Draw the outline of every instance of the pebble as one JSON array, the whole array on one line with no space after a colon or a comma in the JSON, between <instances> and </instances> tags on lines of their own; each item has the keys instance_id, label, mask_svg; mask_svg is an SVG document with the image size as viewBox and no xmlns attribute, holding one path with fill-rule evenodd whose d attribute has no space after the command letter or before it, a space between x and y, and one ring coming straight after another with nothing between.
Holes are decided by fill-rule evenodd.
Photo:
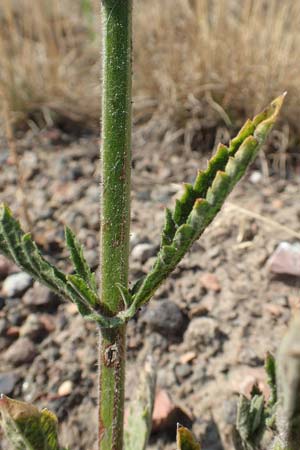
<instances>
[{"instance_id":1,"label":"pebble","mask_svg":"<svg viewBox=\"0 0 300 450\"><path fill-rule=\"evenodd\" d=\"M0 336L4 334L6 330L8 324L7 323L6 319L2 318L0 320Z\"/></svg>"},{"instance_id":2,"label":"pebble","mask_svg":"<svg viewBox=\"0 0 300 450\"><path fill-rule=\"evenodd\" d=\"M165 299L166 300L161 300L150 303L145 312L143 316L143 320L149 327L151 331L155 331L167 337L181 335L183 330L184 324L184 317L179 307L173 302L169 300Z\"/></svg>"},{"instance_id":3,"label":"pebble","mask_svg":"<svg viewBox=\"0 0 300 450\"><path fill-rule=\"evenodd\" d=\"M255 171L251 172L251 173L249 177L251 183L256 184L260 182L262 180L263 176L261 172L259 171Z\"/></svg>"},{"instance_id":4,"label":"pebble","mask_svg":"<svg viewBox=\"0 0 300 450\"><path fill-rule=\"evenodd\" d=\"M47 332L44 325L36 314L30 314L27 318L22 326L21 325L20 332L20 336L25 336L29 338L34 341L40 341L47 333Z\"/></svg>"},{"instance_id":5,"label":"pebble","mask_svg":"<svg viewBox=\"0 0 300 450\"><path fill-rule=\"evenodd\" d=\"M179 357L179 360L181 364L185 364L190 362L194 360L197 356L196 352L192 351L190 351L183 354Z\"/></svg>"},{"instance_id":6,"label":"pebble","mask_svg":"<svg viewBox=\"0 0 300 450\"><path fill-rule=\"evenodd\" d=\"M175 374L179 381L179 382L188 377L192 374L193 370L191 366L188 364L179 364L181 365L176 365L175 370Z\"/></svg>"},{"instance_id":7,"label":"pebble","mask_svg":"<svg viewBox=\"0 0 300 450\"><path fill-rule=\"evenodd\" d=\"M31 286L32 282L32 280L31 276L24 272L18 272L20 273L13 274L8 276L3 283L2 291L4 296L11 297L18 296L20 295Z\"/></svg>"},{"instance_id":8,"label":"pebble","mask_svg":"<svg viewBox=\"0 0 300 450\"><path fill-rule=\"evenodd\" d=\"M176 408L168 393L164 390L159 390L156 394L154 405L152 421L152 431L157 431L161 430L165 428L169 425L170 418L174 412L175 408Z\"/></svg>"},{"instance_id":9,"label":"pebble","mask_svg":"<svg viewBox=\"0 0 300 450\"><path fill-rule=\"evenodd\" d=\"M133 249L131 253L132 259L135 261L140 261L141 263L145 263L148 259L156 254L157 248L155 245L148 243L138 243Z\"/></svg>"},{"instance_id":10,"label":"pebble","mask_svg":"<svg viewBox=\"0 0 300 450\"><path fill-rule=\"evenodd\" d=\"M226 424L229 425L233 426L236 424L237 408L237 403L236 399L229 399L231 400L226 399L223 403L223 418Z\"/></svg>"},{"instance_id":11,"label":"pebble","mask_svg":"<svg viewBox=\"0 0 300 450\"><path fill-rule=\"evenodd\" d=\"M300 276L300 243L296 243L292 244L288 242L281 242L276 249L267 262L267 266L270 272L277 274L285 274L297 276Z\"/></svg>"},{"instance_id":12,"label":"pebble","mask_svg":"<svg viewBox=\"0 0 300 450\"><path fill-rule=\"evenodd\" d=\"M0 255L0 279L6 278L11 271L12 269L13 263L8 260L7 258L2 255Z\"/></svg>"},{"instance_id":13,"label":"pebble","mask_svg":"<svg viewBox=\"0 0 300 450\"><path fill-rule=\"evenodd\" d=\"M3 372L5 373L0 373L0 393L6 395L7 395L11 394L15 386L15 385L19 379L19 376L14 372Z\"/></svg>"},{"instance_id":14,"label":"pebble","mask_svg":"<svg viewBox=\"0 0 300 450\"><path fill-rule=\"evenodd\" d=\"M202 274L200 278L201 283L203 287L207 290L210 290L215 292L219 292L221 289L220 283L216 275L211 273L205 272L207 273Z\"/></svg>"},{"instance_id":15,"label":"pebble","mask_svg":"<svg viewBox=\"0 0 300 450\"><path fill-rule=\"evenodd\" d=\"M237 393L242 394L248 398L252 397L251 396L251 391L256 384L264 395L267 400L270 396L270 388L267 382L267 378L266 373L264 367L249 367L244 366L239 368L235 373L232 373L230 380L232 391Z\"/></svg>"},{"instance_id":16,"label":"pebble","mask_svg":"<svg viewBox=\"0 0 300 450\"><path fill-rule=\"evenodd\" d=\"M191 420L188 414L173 402L169 395L167 391L160 389L156 394L154 405L152 420L152 432L156 433L163 431L170 431L173 435L177 422L181 423L186 426L191 424Z\"/></svg>"},{"instance_id":17,"label":"pebble","mask_svg":"<svg viewBox=\"0 0 300 450\"><path fill-rule=\"evenodd\" d=\"M202 352L208 351L209 353L213 353L220 348L221 343L219 338L221 334L217 321L215 319L207 317L197 317L192 320L189 324L184 336L184 340L190 348L198 349L196 350Z\"/></svg>"},{"instance_id":18,"label":"pebble","mask_svg":"<svg viewBox=\"0 0 300 450\"><path fill-rule=\"evenodd\" d=\"M27 363L31 363L34 359L37 353L36 348L32 341L26 337L21 337L10 346L7 350L4 355L4 359L8 362L16 366Z\"/></svg>"},{"instance_id":19,"label":"pebble","mask_svg":"<svg viewBox=\"0 0 300 450\"><path fill-rule=\"evenodd\" d=\"M30 306L56 307L60 303L60 299L58 295L53 292L46 287L37 282L35 282L32 288L28 289L22 298L22 302L27 305Z\"/></svg>"},{"instance_id":20,"label":"pebble","mask_svg":"<svg viewBox=\"0 0 300 450\"><path fill-rule=\"evenodd\" d=\"M58 395L61 397L70 395L73 389L73 384L71 380L66 380L59 386L58 391Z\"/></svg>"}]
</instances>

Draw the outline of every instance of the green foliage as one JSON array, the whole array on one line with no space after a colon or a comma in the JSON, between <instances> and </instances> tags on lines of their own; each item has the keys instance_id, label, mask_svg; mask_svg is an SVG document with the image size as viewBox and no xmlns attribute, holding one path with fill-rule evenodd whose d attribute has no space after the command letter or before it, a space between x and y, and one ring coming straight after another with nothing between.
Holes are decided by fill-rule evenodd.
<instances>
[{"instance_id":1,"label":"green foliage","mask_svg":"<svg viewBox=\"0 0 300 450\"><path fill-rule=\"evenodd\" d=\"M276 376L278 401L276 411L276 423L278 432L277 445L280 450L299 450L300 436L300 316L299 313L292 320L287 333L282 342L279 351L277 359L277 378Z\"/></svg>"},{"instance_id":2,"label":"green foliage","mask_svg":"<svg viewBox=\"0 0 300 450\"><path fill-rule=\"evenodd\" d=\"M147 445L151 430L152 424L152 415L155 397L156 377L155 369L151 361L147 361L145 365L144 370L141 375L138 386L138 391L135 399L131 402L125 430L125 450L146 450Z\"/></svg>"},{"instance_id":3,"label":"green foliage","mask_svg":"<svg viewBox=\"0 0 300 450\"><path fill-rule=\"evenodd\" d=\"M55 415L48 410L44 409L40 411L34 406L26 403L10 399L2 395L0 401L0 408L1 424L6 435L13 446L14 450L64 450L58 445L57 428L57 419Z\"/></svg>"},{"instance_id":4,"label":"green foliage","mask_svg":"<svg viewBox=\"0 0 300 450\"><path fill-rule=\"evenodd\" d=\"M240 396L238 405L237 422L238 437L236 437L236 445L239 450L255 450L261 439L263 429L265 424L264 415L264 396L261 394L254 393L249 401L245 396Z\"/></svg>"},{"instance_id":5,"label":"green foliage","mask_svg":"<svg viewBox=\"0 0 300 450\"><path fill-rule=\"evenodd\" d=\"M298 315L292 320L287 333L281 344L276 361L272 355L268 354L266 359L265 368L270 391L270 397L267 401L257 388L252 392L250 400L241 395L238 405L237 421L233 436L234 443L236 450L299 450L300 434L300 316Z\"/></svg>"},{"instance_id":6,"label":"green foliage","mask_svg":"<svg viewBox=\"0 0 300 450\"><path fill-rule=\"evenodd\" d=\"M236 184L245 173L247 168L255 158L265 140L277 117L281 108L284 95L274 100L268 108L252 120L248 120L239 133L230 143L229 147L220 144L216 153L209 162L206 170L199 172L193 185L189 184L184 185L184 191L180 199L176 203L174 211L166 210L165 226L162 233L161 246L156 260L152 269L144 279L138 281L131 291L132 298L130 302L131 305L125 313L126 317L132 317L138 308L149 300L159 286L175 268L194 242L198 239L220 210L226 198Z\"/></svg>"},{"instance_id":7,"label":"green foliage","mask_svg":"<svg viewBox=\"0 0 300 450\"><path fill-rule=\"evenodd\" d=\"M194 436L191 431L184 427L179 424L177 426L177 450L201 450L201 446L200 445L196 440Z\"/></svg>"},{"instance_id":8,"label":"green foliage","mask_svg":"<svg viewBox=\"0 0 300 450\"><path fill-rule=\"evenodd\" d=\"M69 249L71 257L71 260L76 271L76 274L84 280L86 281L90 288L95 294L97 297L97 286L95 276L95 274L91 272L91 270L84 257L83 253L83 249L76 237L70 228L66 226L65 231L66 243Z\"/></svg>"},{"instance_id":9,"label":"green foliage","mask_svg":"<svg viewBox=\"0 0 300 450\"><path fill-rule=\"evenodd\" d=\"M112 328L120 326L133 317L138 309L149 300L159 286L176 267L195 241L197 240L219 211L229 193L244 174L248 166L254 159L265 140L279 113L285 95L274 100L268 108L252 120L247 121L237 136L233 139L228 147L220 145L216 153L209 162L206 170L198 173L194 185L188 184L184 185L184 193L176 203L174 211L166 209L166 218L161 240L161 247L153 267L146 277L138 281L130 292L118 282L116 286L119 290L124 303L124 309L112 317L107 308L100 300L98 296L95 277L84 258L83 249L70 229L66 228L66 241L75 271L75 275L66 275L51 264L42 256L37 246L32 240L30 234L25 234L18 223L12 216L8 207L4 205L0 206L0 251L40 282L46 285L62 297L70 300L75 303L83 317L96 322L103 328Z\"/></svg>"}]
</instances>

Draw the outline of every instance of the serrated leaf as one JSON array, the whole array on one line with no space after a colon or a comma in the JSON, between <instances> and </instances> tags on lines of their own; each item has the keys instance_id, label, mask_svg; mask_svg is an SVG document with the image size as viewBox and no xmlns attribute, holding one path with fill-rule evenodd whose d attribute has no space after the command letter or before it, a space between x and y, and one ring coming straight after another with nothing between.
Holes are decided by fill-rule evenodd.
<instances>
[{"instance_id":1,"label":"serrated leaf","mask_svg":"<svg viewBox=\"0 0 300 450\"><path fill-rule=\"evenodd\" d=\"M1 424L8 439L13 446L13 450L64 450L59 447L57 432L57 418L53 413L47 410L39 410L34 406L24 402L13 400L5 396L1 396L0 401Z\"/></svg>"},{"instance_id":2,"label":"serrated leaf","mask_svg":"<svg viewBox=\"0 0 300 450\"><path fill-rule=\"evenodd\" d=\"M230 156L234 155L244 141L255 132L255 125L252 121L248 119L239 132L237 136L230 141L229 152L229 156ZM260 119L263 119L262 115ZM264 118L268 118L265 115Z\"/></svg>"},{"instance_id":3,"label":"serrated leaf","mask_svg":"<svg viewBox=\"0 0 300 450\"><path fill-rule=\"evenodd\" d=\"M199 173L194 184L186 184L183 195L176 202L174 214L167 210L165 224L162 237L162 246L155 263L149 273L138 286L136 284L133 296L133 302L130 308L130 313L148 301L158 287L174 269L192 245L195 240L199 238L203 231L212 221L221 208L226 198L237 183L245 173L248 166L253 161L279 113L284 96L280 96L260 115L255 117L253 121L248 120L238 134L230 143L229 149L223 145L219 146L216 153L210 161L207 170ZM186 225L190 228L181 228Z\"/></svg>"},{"instance_id":4,"label":"serrated leaf","mask_svg":"<svg viewBox=\"0 0 300 450\"><path fill-rule=\"evenodd\" d=\"M98 297L85 281L85 280L78 275L74 275L70 274L72 275L67 275L67 280L72 286L76 291L83 301L86 301L88 305L92 307L96 307L100 302Z\"/></svg>"},{"instance_id":5,"label":"serrated leaf","mask_svg":"<svg viewBox=\"0 0 300 450\"><path fill-rule=\"evenodd\" d=\"M178 424L177 427L177 450L201 450L201 448L200 443L197 442L192 432L187 428L182 426L183 425Z\"/></svg>"},{"instance_id":6,"label":"serrated leaf","mask_svg":"<svg viewBox=\"0 0 300 450\"><path fill-rule=\"evenodd\" d=\"M207 193L208 188L210 187L215 177L216 173L220 170L224 170L229 157L229 149L224 144L220 144L217 149L216 153L208 162L208 168L204 171L200 171L197 176L194 185L194 189L197 194L197 198L205 198Z\"/></svg>"},{"instance_id":7,"label":"serrated leaf","mask_svg":"<svg viewBox=\"0 0 300 450\"><path fill-rule=\"evenodd\" d=\"M252 420L250 412L250 401L244 396L242 395L239 397L237 413L236 426L238 432L241 437L242 441L243 441L247 442L250 436L251 436Z\"/></svg>"},{"instance_id":8,"label":"serrated leaf","mask_svg":"<svg viewBox=\"0 0 300 450\"><path fill-rule=\"evenodd\" d=\"M197 193L194 190L193 186L190 184L185 184L183 185L184 191L180 199L177 200L173 215L173 219L177 226L184 224L192 207L194 202L197 197Z\"/></svg>"},{"instance_id":9,"label":"serrated leaf","mask_svg":"<svg viewBox=\"0 0 300 450\"><path fill-rule=\"evenodd\" d=\"M156 377L156 371L151 360L148 360L145 365L138 384L138 391L136 396L133 400L130 405L124 437L125 439L125 450L145 450L149 439L152 423L152 415L155 397Z\"/></svg>"},{"instance_id":10,"label":"serrated leaf","mask_svg":"<svg viewBox=\"0 0 300 450\"><path fill-rule=\"evenodd\" d=\"M251 424L251 435L253 436L262 425L263 418L264 404L264 399L263 395L255 395L251 400L250 406Z\"/></svg>"},{"instance_id":11,"label":"serrated leaf","mask_svg":"<svg viewBox=\"0 0 300 450\"><path fill-rule=\"evenodd\" d=\"M122 317L111 317L103 312L97 295L91 287L78 275L73 275L67 276L44 258L29 233L25 234L21 228L19 222L14 219L9 209L6 205L0 205L0 248L7 257L13 261L20 267L38 281L45 285L64 299L68 299L76 304L80 313L85 319L95 321L105 328L112 328L121 325L126 320ZM78 247L76 251L80 253Z\"/></svg>"},{"instance_id":12,"label":"serrated leaf","mask_svg":"<svg viewBox=\"0 0 300 450\"><path fill-rule=\"evenodd\" d=\"M175 233L177 228L175 222L174 222L171 210L168 208L166 208L165 215L165 222L164 227L162 233L161 246L167 245L171 244Z\"/></svg>"},{"instance_id":13,"label":"serrated leaf","mask_svg":"<svg viewBox=\"0 0 300 450\"><path fill-rule=\"evenodd\" d=\"M124 286L120 283L116 283L116 287L117 287L121 295L125 307L129 308L132 302L132 295L129 291L127 287Z\"/></svg>"},{"instance_id":14,"label":"serrated leaf","mask_svg":"<svg viewBox=\"0 0 300 450\"><path fill-rule=\"evenodd\" d=\"M76 273L83 279L87 282L91 290L97 295L97 287L96 283L95 276L92 272L86 260L85 260L82 247L75 235L69 227L65 227L65 237L66 243L70 252L70 257L75 269Z\"/></svg>"}]
</instances>

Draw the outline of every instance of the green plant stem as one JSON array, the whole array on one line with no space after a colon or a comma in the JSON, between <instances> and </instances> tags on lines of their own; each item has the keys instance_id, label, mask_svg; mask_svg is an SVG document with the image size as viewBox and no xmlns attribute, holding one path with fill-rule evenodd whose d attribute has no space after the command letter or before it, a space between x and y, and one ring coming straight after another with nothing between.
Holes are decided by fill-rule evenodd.
<instances>
[{"instance_id":1,"label":"green plant stem","mask_svg":"<svg viewBox=\"0 0 300 450\"><path fill-rule=\"evenodd\" d=\"M102 125L101 168L102 172L101 189L101 226L100 249L101 258L100 269L101 282L100 297L102 304L109 314L113 316L123 308L123 304L117 282L127 287L128 279L129 229L130 215L130 173L131 151L131 44L132 22L132 0L102 0L103 66ZM125 326L121 326L112 330L100 330L99 369L99 439L98 446L99 450L122 450L123 442L124 392L125 364Z\"/></svg>"}]
</instances>

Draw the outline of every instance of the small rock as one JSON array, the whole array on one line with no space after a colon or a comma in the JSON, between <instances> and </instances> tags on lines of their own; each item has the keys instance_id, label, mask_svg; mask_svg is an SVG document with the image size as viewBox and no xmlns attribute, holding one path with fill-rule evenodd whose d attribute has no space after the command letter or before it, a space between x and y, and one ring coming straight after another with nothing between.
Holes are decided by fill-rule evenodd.
<instances>
[{"instance_id":1,"label":"small rock","mask_svg":"<svg viewBox=\"0 0 300 450\"><path fill-rule=\"evenodd\" d=\"M190 362L196 358L197 356L196 352L192 351L189 351L189 352L182 354L179 358L179 360L181 364L185 364Z\"/></svg>"},{"instance_id":2,"label":"small rock","mask_svg":"<svg viewBox=\"0 0 300 450\"><path fill-rule=\"evenodd\" d=\"M61 397L70 395L73 389L73 385L72 381L68 380L66 380L59 386L58 391L58 395Z\"/></svg>"},{"instance_id":3,"label":"small rock","mask_svg":"<svg viewBox=\"0 0 300 450\"><path fill-rule=\"evenodd\" d=\"M300 244L298 243L291 244L287 242L281 242L276 249L267 262L267 266L270 272L277 274L287 274L296 276L300 276Z\"/></svg>"},{"instance_id":4,"label":"small rock","mask_svg":"<svg viewBox=\"0 0 300 450\"><path fill-rule=\"evenodd\" d=\"M228 399L224 401L223 406L223 416L226 423L226 424L230 425L234 425L236 424L237 408L237 401L235 400L228 400Z\"/></svg>"},{"instance_id":5,"label":"small rock","mask_svg":"<svg viewBox=\"0 0 300 450\"><path fill-rule=\"evenodd\" d=\"M288 303L292 311L296 311L300 310L300 297L298 296L294 296L292 295L288 297Z\"/></svg>"},{"instance_id":6,"label":"small rock","mask_svg":"<svg viewBox=\"0 0 300 450\"><path fill-rule=\"evenodd\" d=\"M38 172L39 171L38 164L38 160L37 155L33 152L29 152L27 151L24 155L20 161L20 167L23 179L26 181L28 181L34 177Z\"/></svg>"},{"instance_id":7,"label":"small rock","mask_svg":"<svg viewBox=\"0 0 300 450\"><path fill-rule=\"evenodd\" d=\"M220 349L221 345L221 339L222 334L220 330L217 322L215 319L206 317L199 317L193 319L190 323L185 333L184 340L190 348L194 348L198 351L204 352L208 351L212 354L216 351Z\"/></svg>"},{"instance_id":8,"label":"small rock","mask_svg":"<svg viewBox=\"0 0 300 450\"><path fill-rule=\"evenodd\" d=\"M3 336L5 332L8 324L7 323L6 319L2 318L0 320L0 337L2 334Z\"/></svg>"},{"instance_id":9,"label":"small rock","mask_svg":"<svg viewBox=\"0 0 300 450\"><path fill-rule=\"evenodd\" d=\"M176 407L175 406L167 392L164 390L159 390L156 395L155 400L152 421L152 430L157 431L165 428L168 424L173 413Z\"/></svg>"},{"instance_id":10,"label":"small rock","mask_svg":"<svg viewBox=\"0 0 300 450\"><path fill-rule=\"evenodd\" d=\"M251 173L249 178L251 183L255 184L259 183L262 179L262 173L259 171L255 171L251 172Z\"/></svg>"},{"instance_id":11,"label":"small rock","mask_svg":"<svg viewBox=\"0 0 300 450\"><path fill-rule=\"evenodd\" d=\"M36 348L32 342L26 337L21 337L8 348L4 355L5 360L10 363L16 366L26 363L31 363L34 359L37 353Z\"/></svg>"},{"instance_id":12,"label":"small rock","mask_svg":"<svg viewBox=\"0 0 300 450\"><path fill-rule=\"evenodd\" d=\"M266 399L268 399L270 395L270 389L268 385L265 372L264 367L242 367L236 371L238 372L232 374L230 380L233 392L236 392L244 395L248 398L250 398L252 389L257 384L259 388L263 393Z\"/></svg>"},{"instance_id":13,"label":"small rock","mask_svg":"<svg viewBox=\"0 0 300 450\"><path fill-rule=\"evenodd\" d=\"M188 364L180 364L175 367L175 372L177 379L178 377L179 382L188 377L192 374L193 371L191 366Z\"/></svg>"},{"instance_id":14,"label":"small rock","mask_svg":"<svg viewBox=\"0 0 300 450\"><path fill-rule=\"evenodd\" d=\"M49 314L44 314L40 316L40 321L43 325L46 331L49 333L54 331L56 327L55 324L54 317Z\"/></svg>"},{"instance_id":15,"label":"small rock","mask_svg":"<svg viewBox=\"0 0 300 450\"><path fill-rule=\"evenodd\" d=\"M20 327L16 326L10 326L7 328L6 335L7 337L16 338L19 336L20 332Z\"/></svg>"},{"instance_id":16,"label":"small rock","mask_svg":"<svg viewBox=\"0 0 300 450\"><path fill-rule=\"evenodd\" d=\"M191 424L191 420L186 412L173 403L173 402L168 394L165 390L159 390L156 394L152 419L152 432L156 433L162 431L174 430L178 422L179 422L186 426Z\"/></svg>"},{"instance_id":17,"label":"small rock","mask_svg":"<svg viewBox=\"0 0 300 450\"><path fill-rule=\"evenodd\" d=\"M27 318L22 326L21 325L20 332L20 336L26 336L34 341L40 341L46 334L46 330L44 325L36 314L30 314Z\"/></svg>"},{"instance_id":18,"label":"small rock","mask_svg":"<svg viewBox=\"0 0 300 450\"><path fill-rule=\"evenodd\" d=\"M189 312L189 316L191 319L195 317L204 316L208 314L209 310L207 307L207 306L200 304L201 305L196 305L196 306L191 308Z\"/></svg>"},{"instance_id":19,"label":"small rock","mask_svg":"<svg viewBox=\"0 0 300 450\"><path fill-rule=\"evenodd\" d=\"M97 250L93 249L87 249L89 250L85 250L84 255L87 262L89 266L93 269L97 268L97 267L99 264L99 255Z\"/></svg>"},{"instance_id":20,"label":"small rock","mask_svg":"<svg viewBox=\"0 0 300 450\"><path fill-rule=\"evenodd\" d=\"M69 303L65 305L65 309L68 314L73 315L77 315L78 311L77 305L73 303Z\"/></svg>"},{"instance_id":21,"label":"small rock","mask_svg":"<svg viewBox=\"0 0 300 450\"><path fill-rule=\"evenodd\" d=\"M264 359L260 356L257 354L258 348L257 348L244 347L239 349L237 357L237 363L240 364L245 364L254 368L264 363Z\"/></svg>"},{"instance_id":22,"label":"small rock","mask_svg":"<svg viewBox=\"0 0 300 450\"><path fill-rule=\"evenodd\" d=\"M133 249L131 253L132 259L136 261L140 261L141 263L145 263L150 257L154 256L157 250L157 247L152 244L148 243L138 243Z\"/></svg>"},{"instance_id":23,"label":"small rock","mask_svg":"<svg viewBox=\"0 0 300 450\"><path fill-rule=\"evenodd\" d=\"M6 372L4 373L0 373L0 390L1 394L8 395L12 392L15 386L15 385L19 379L19 376L14 372Z\"/></svg>"},{"instance_id":24,"label":"small rock","mask_svg":"<svg viewBox=\"0 0 300 450\"><path fill-rule=\"evenodd\" d=\"M167 300L159 300L149 305L145 312L143 316L143 320L150 327L151 331L155 331L167 337L172 336L178 336L182 333L184 325L184 317L180 309L174 302Z\"/></svg>"},{"instance_id":25,"label":"small rock","mask_svg":"<svg viewBox=\"0 0 300 450\"><path fill-rule=\"evenodd\" d=\"M276 209L280 209L284 207L284 203L281 199L277 198L273 200L272 201L272 207Z\"/></svg>"},{"instance_id":26,"label":"small rock","mask_svg":"<svg viewBox=\"0 0 300 450\"><path fill-rule=\"evenodd\" d=\"M219 292L221 289L221 287L218 279L216 275L211 273L207 273L209 272L202 274L202 276L200 278L201 283L205 289L210 290L215 292Z\"/></svg>"},{"instance_id":27,"label":"small rock","mask_svg":"<svg viewBox=\"0 0 300 450\"><path fill-rule=\"evenodd\" d=\"M2 291L5 296L10 297L19 296L26 290L30 287L32 283L32 279L27 273L23 272L18 272L20 273L13 274L7 277L4 282L3 285Z\"/></svg>"},{"instance_id":28,"label":"small rock","mask_svg":"<svg viewBox=\"0 0 300 450\"><path fill-rule=\"evenodd\" d=\"M284 314L285 310L284 306L273 304L268 303L264 305L264 307L265 311L269 313L273 316L276 317L280 317Z\"/></svg>"},{"instance_id":29,"label":"small rock","mask_svg":"<svg viewBox=\"0 0 300 450\"><path fill-rule=\"evenodd\" d=\"M2 255L0 255L0 279L2 279L8 276L8 275L11 271L13 265L14 264L7 259L7 258Z\"/></svg>"},{"instance_id":30,"label":"small rock","mask_svg":"<svg viewBox=\"0 0 300 450\"><path fill-rule=\"evenodd\" d=\"M25 294L22 299L23 303L29 306L55 307L61 302L58 296L47 288L47 287L40 284L36 282Z\"/></svg>"}]
</instances>

